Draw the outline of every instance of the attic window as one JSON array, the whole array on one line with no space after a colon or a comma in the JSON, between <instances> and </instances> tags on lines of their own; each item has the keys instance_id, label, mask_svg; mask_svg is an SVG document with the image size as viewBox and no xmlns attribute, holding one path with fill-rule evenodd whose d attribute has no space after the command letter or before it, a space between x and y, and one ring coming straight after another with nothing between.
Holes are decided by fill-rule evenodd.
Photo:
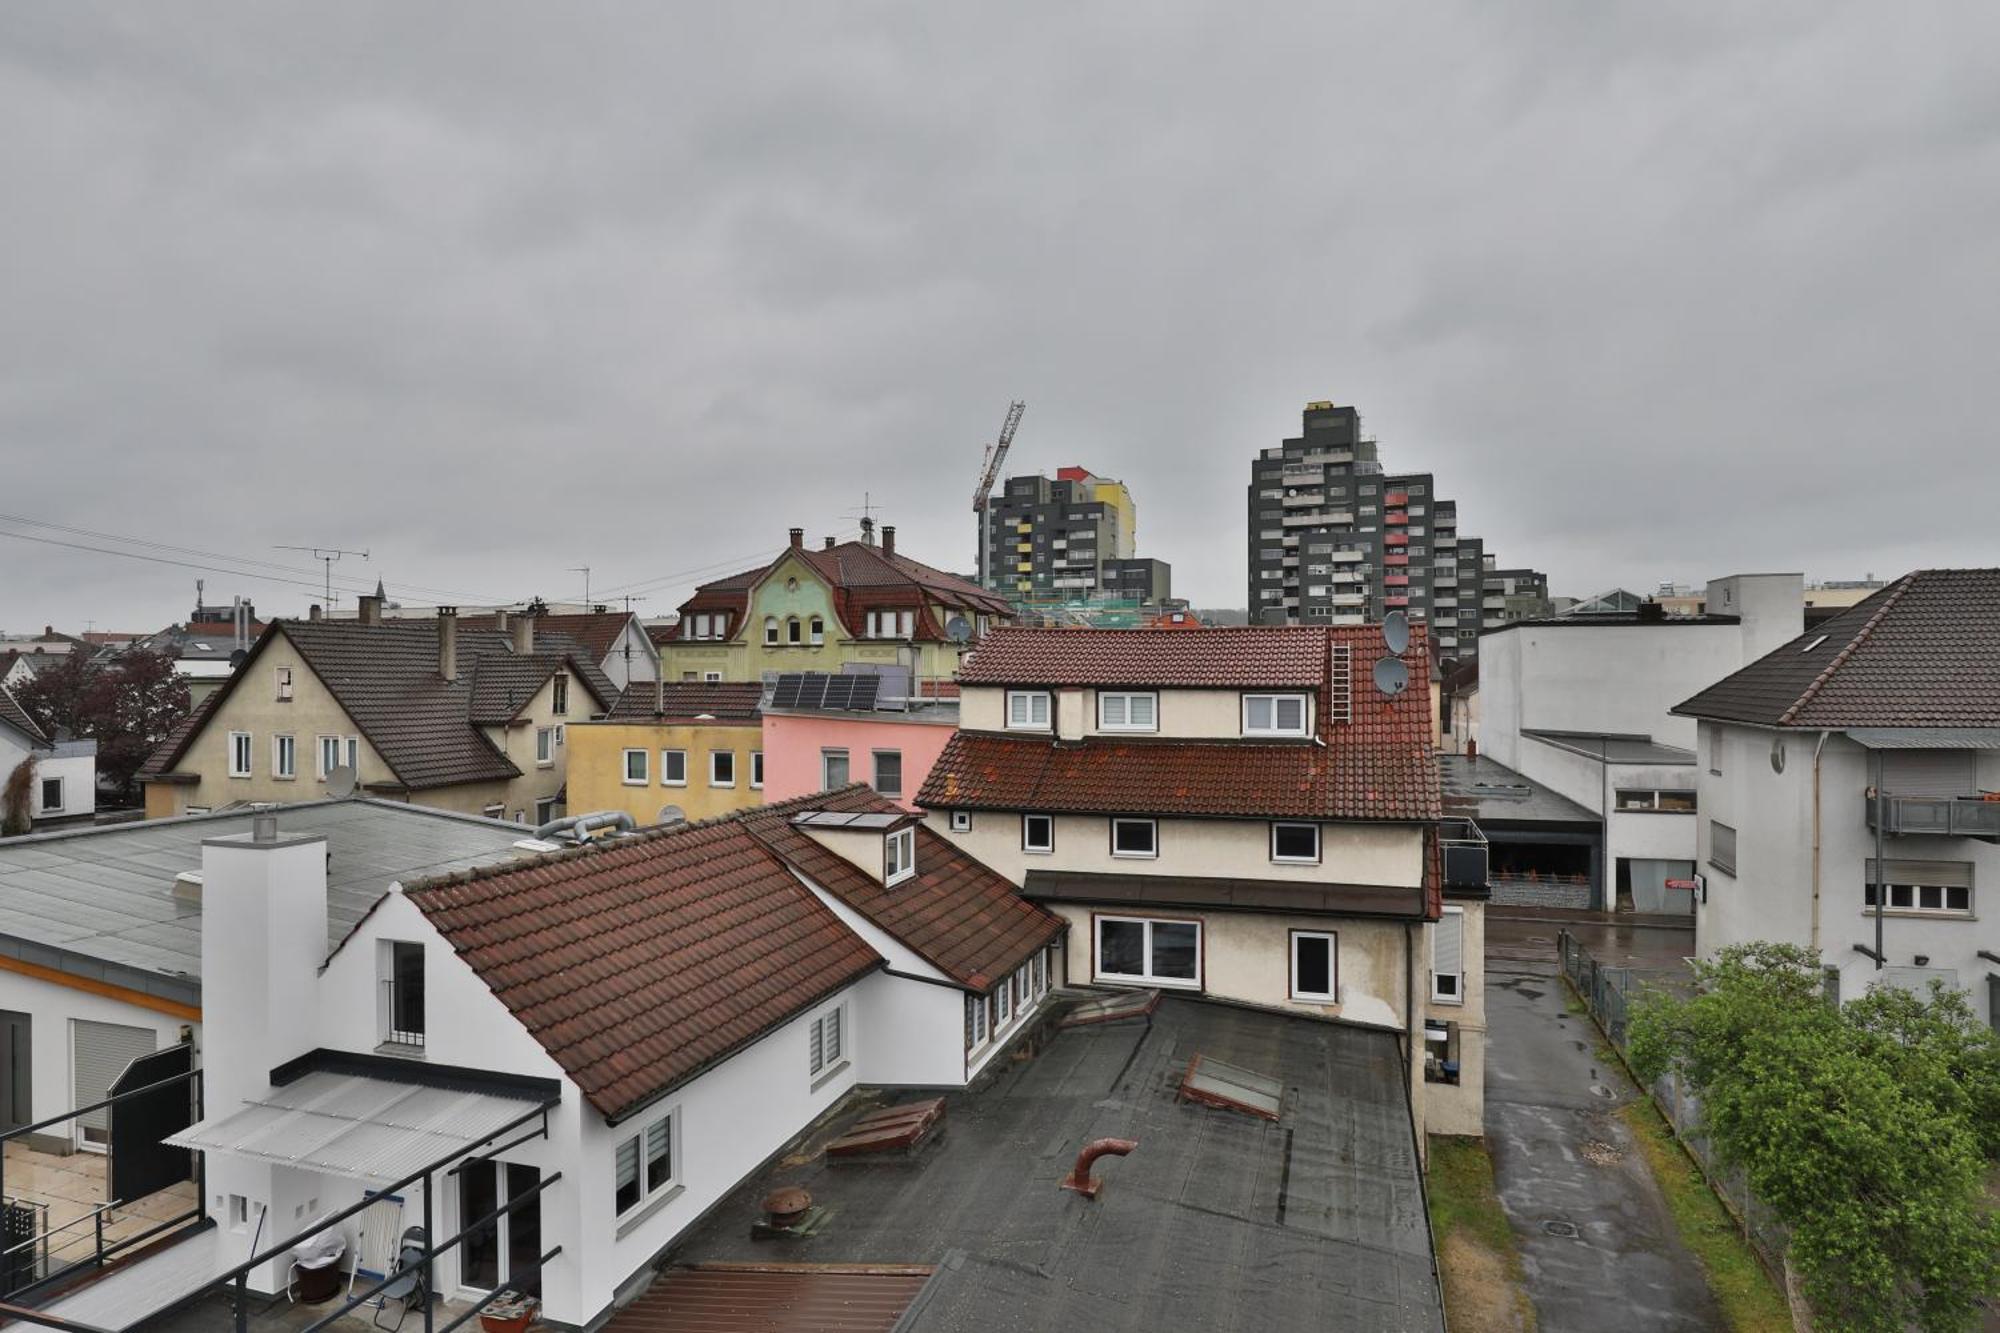
<instances>
[{"instance_id":1,"label":"attic window","mask_svg":"<svg viewBox=\"0 0 2000 1333\"><path fill-rule=\"evenodd\" d=\"M914 875L914 825L888 834L884 841L884 886L892 886Z\"/></svg>"},{"instance_id":2,"label":"attic window","mask_svg":"<svg viewBox=\"0 0 2000 1333\"><path fill-rule=\"evenodd\" d=\"M1816 637L1809 643L1800 650L1801 654L1812 652L1827 640L1827 635L1822 634Z\"/></svg>"}]
</instances>

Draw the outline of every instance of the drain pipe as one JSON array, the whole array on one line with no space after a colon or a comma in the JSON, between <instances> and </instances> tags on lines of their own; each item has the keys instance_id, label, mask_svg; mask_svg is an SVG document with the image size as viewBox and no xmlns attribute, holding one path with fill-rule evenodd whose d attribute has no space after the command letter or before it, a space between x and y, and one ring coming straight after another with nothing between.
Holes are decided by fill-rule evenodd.
<instances>
[{"instance_id":1,"label":"drain pipe","mask_svg":"<svg viewBox=\"0 0 2000 1333\"><path fill-rule=\"evenodd\" d=\"M1820 751L1826 750L1826 738L1833 734L1822 731L1820 739L1812 749L1812 957L1820 957Z\"/></svg>"}]
</instances>

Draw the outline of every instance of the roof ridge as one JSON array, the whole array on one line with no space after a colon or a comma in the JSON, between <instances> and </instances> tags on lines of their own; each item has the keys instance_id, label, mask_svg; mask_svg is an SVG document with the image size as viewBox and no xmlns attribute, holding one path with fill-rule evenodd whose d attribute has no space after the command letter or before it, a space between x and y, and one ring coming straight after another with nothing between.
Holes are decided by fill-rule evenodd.
<instances>
[{"instance_id":1,"label":"roof ridge","mask_svg":"<svg viewBox=\"0 0 2000 1333\"><path fill-rule=\"evenodd\" d=\"M1787 726L1808 706L1830 679L1868 639L1875 629L1913 585L1921 571L1911 571L1891 586L1882 604L1807 686L1797 699L1779 716L1778 725Z\"/></svg>"}]
</instances>

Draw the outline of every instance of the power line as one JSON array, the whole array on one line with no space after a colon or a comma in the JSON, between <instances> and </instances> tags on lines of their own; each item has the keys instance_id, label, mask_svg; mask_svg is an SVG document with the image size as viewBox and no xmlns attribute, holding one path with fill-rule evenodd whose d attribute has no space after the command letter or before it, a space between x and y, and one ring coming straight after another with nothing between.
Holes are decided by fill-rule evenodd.
<instances>
[{"instance_id":1,"label":"power line","mask_svg":"<svg viewBox=\"0 0 2000 1333\"><path fill-rule=\"evenodd\" d=\"M614 586L597 592L599 598L618 596L627 591L656 590L661 586L724 570L736 570L757 562L767 565L784 553L790 547L780 547L739 557L733 557L690 568ZM837 541L858 535L859 528L850 528L834 534Z\"/></svg>"}]
</instances>

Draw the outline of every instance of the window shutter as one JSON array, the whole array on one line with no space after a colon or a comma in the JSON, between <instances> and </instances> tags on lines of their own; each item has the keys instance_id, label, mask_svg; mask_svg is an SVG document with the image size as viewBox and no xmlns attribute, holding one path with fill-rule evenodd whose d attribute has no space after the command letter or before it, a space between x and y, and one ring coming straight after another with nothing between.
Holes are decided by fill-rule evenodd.
<instances>
[{"instance_id":1,"label":"window shutter","mask_svg":"<svg viewBox=\"0 0 2000 1333\"><path fill-rule=\"evenodd\" d=\"M1129 723L1136 727L1150 727L1155 725L1155 696L1149 695L1131 696Z\"/></svg>"},{"instance_id":2,"label":"window shutter","mask_svg":"<svg viewBox=\"0 0 2000 1333\"><path fill-rule=\"evenodd\" d=\"M1126 725L1126 696L1106 695L1102 701L1102 723L1105 727Z\"/></svg>"},{"instance_id":3,"label":"window shutter","mask_svg":"<svg viewBox=\"0 0 2000 1333\"><path fill-rule=\"evenodd\" d=\"M1945 798L1972 795L1977 789L1974 770L1975 752L1970 750L1946 750L1932 751L1883 751L1882 788L1888 795Z\"/></svg>"},{"instance_id":4,"label":"window shutter","mask_svg":"<svg viewBox=\"0 0 2000 1333\"><path fill-rule=\"evenodd\" d=\"M630 1183L636 1183L639 1178L640 1150L641 1142L639 1136L634 1136L618 1144L615 1154L616 1183L621 1186Z\"/></svg>"},{"instance_id":5,"label":"window shutter","mask_svg":"<svg viewBox=\"0 0 2000 1333\"><path fill-rule=\"evenodd\" d=\"M824 1052L824 1023L816 1021L810 1025L810 1072L816 1074L823 1068L825 1059Z\"/></svg>"},{"instance_id":6,"label":"window shutter","mask_svg":"<svg viewBox=\"0 0 2000 1333\"><path fill-rule=\"evenodd\" d=\"M106 1099L114 1082L134 1059L152 1053L156 1048L155 1034L150 1029L79 1019L74 1020L74 1105L84 1106ZM108 1109L98 1109L78 1118L81 1125L100 1132L109 1128Z\"/></svg>"},{"instance_id":7,"label":"window shutter","mask_svg":"<svg viewBox=\"0 0 2000 1333\"><path fill-rule=\"evenodd\" d=\"M1463 913L1446 911L1434 928L1434 950L1433 971L1439 975L1461 976L1463 969Z\"/></svg>"},{"instance_id":8,"label":"window shutter","mask_svg":"<svg viewBox=\"0 0 2000 1333\"><path fill-rule=\"evenodd\" d=\"M841 1017L842 1011L836 1007L826 1015L825 1022L826 1036L825 1040L826 1058L829 1063L836 1062L841 1058L842 1035L841 1030Z\"/></svg>"}]
</instances>

